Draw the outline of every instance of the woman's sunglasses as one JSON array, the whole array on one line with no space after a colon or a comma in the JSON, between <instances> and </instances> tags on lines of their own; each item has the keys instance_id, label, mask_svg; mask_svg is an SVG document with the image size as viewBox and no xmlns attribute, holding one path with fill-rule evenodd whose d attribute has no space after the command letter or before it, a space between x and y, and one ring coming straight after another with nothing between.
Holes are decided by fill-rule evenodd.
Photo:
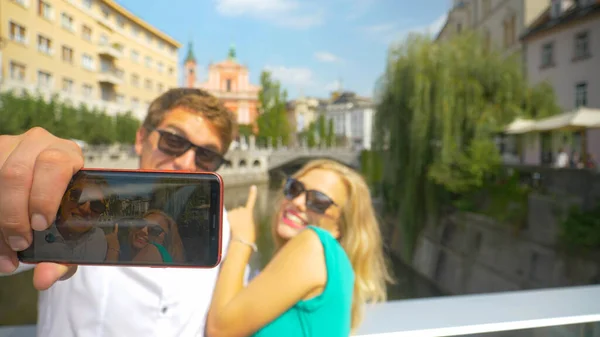
<instances>
[{"instance_id":1,"label":"woman's sunglasses","mask_svg":"<svg viewBox=\"0 0 600 337\"><path fill-rule=\"evenodd\" d=\"M221 155L216 152L194 144L184 137L169 131L165 130L152 129L149 131L155 131L159 133L158 149L164 153L171 156L178 157L186 153L189 149L194 148L195 152L195 163L197 167L207 171L217 171L223 163L227 162Z\"/></svg>"},{"instance_id":2,"label":"woman's sunglasses","mask_svg":"<svg viewBox=\"0 0 600 337\"><path fill-rule=\"evenodd\" d=\"M86 200L82 201L80 200L82 193L82 189L76 188L69 191L69 200L78 204L78 205L82 205L88 201L90 206L90 210L97 214L101 214L105 212L107 207L106 206L104 202L100 200Z\"/></svg>"},{"instance_id":3,"label":"woman's sunglasses","mask_svg":"<svg viewBox=\"0 0 600 337\"><path fill-rule=\"evenodd\" d=\"M287 200L292 200L296 198L303 193L307 194L306 195L306 207L310 210L316 213L320 214L324 214L329 207L336 205L334 201L328 196L322 192L315 190L306 190L305 185L301 182L293 178L288 178L284 186L283 192Z\"/></svg>"}]
</instances>

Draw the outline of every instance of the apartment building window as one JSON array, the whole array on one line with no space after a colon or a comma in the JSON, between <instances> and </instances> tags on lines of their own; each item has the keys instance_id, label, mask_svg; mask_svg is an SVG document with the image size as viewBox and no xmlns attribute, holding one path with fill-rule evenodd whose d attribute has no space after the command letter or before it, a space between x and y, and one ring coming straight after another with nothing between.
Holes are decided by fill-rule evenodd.
<instances>
[{"instance_id":1,"label":"apartment building window","mask_svg":"<svg viewBox=\"0 0 600 337\"><path fill-rule=\"evenodd\" d=\"M152 61L151 57L147 56L145 58L145 63L146 67L151 68L152 66Z\"/></svg>"},{"instance_id":2,"label":"apartment building window","mask_svg":"<svg viewBox=\"0 0 600 337\"><path fill-rule=\"evenodd\" d=\"M507 48L515 44L516 42L516 15L512 14L509 18L505 19L503 23L504 41L504 47Z\"/></svg>"},{"instance_id":3,"label":"apartment building window","mask_svg":"<svg viewBox=\"0 0 600 337\"><path fill-rule=\"evenodd\" d=\"M85 25L82 25L82 38L88 41L91 41L92 37L92 30L89 26Z\"/></svg>"},{"instance_id":4,"label":"apartment building window","mask_svg":"<svg viewBox=\"0 0 600 337\"><path fill-rule=\"evenodd\" d=\"M38 0L38 15L46 19L51 20L52 20L53 17L53 13L51 5L46 2L42 0Z\"/></svg>"},{"instance_id":5,"label":"apartment building window","mask_svg":"<svg viewBox=\"0 0 600 337\"><path fill-rule=\"evenodd\" d=\"M145 89L151 90L152 88L152 81L150 79L146 79L145 82Z\"/></svg>"},{"instance_id":6,"label":"apartment building window","mask_svg":"<svg viewBox=\"0 0 600 337\"><path fill-rule=\"evenodd\" d=\"M10 39L16 42L22 43L26 43L27 42L26 37L26 29L25 27L10 21L9 25L9 29Z\"/></svg>"},{"instance_id":7,"label":"apartment building window","mask_svg":"<svg viewBox=\"0 0 600 337\"><path fill-rule=\"evenodd\" d=\"M139 36L140 32L140 31L139 27L135 26L132 26L132 34L134 38L137 38Z\"/></svg>"},{"instance_id":8,"label":"apartment building window","mask_svg":"<svg viewBox=\"0 0 600 337\"><path fill-rule=\"evenodd\" d=\"M104 5L103 5L101 10L104 18L107 19L109 19L110 15L110 11L108 7Z\"/></svg>"},{"instance_id":9,"label":"apartment building window","mask_svg":"<svg viewBox=\"0 0 600 337\"><path fill-rule=\"evenodd\" d=\"M158 48L159 50L163 50L164 48L164 43L162 41L158 41Z\"/></svg>"},{"instance_id":10,"label":"apartment building window","mask_svg":"<svg viewBox=\"0 0 600 337\"><path fill-rule=\"evenodd\" d=\"M111 87L110 89L109 87L102 86L100 87L101 93L101 99L104 101L109 101L109 102L113 100L113 94L114 92Z\"/></svg>"},{"instance_id":11,"label":"apartment building window","mask_svg":"<svg viewBox=\"0 0 600 337\"><path fill-rule=\"evenodd\" d=\"M152 43L152 35L150 33L146 33L146 42L151 45Z\"/></svg>"},{"instance_id":12,"label":"apartment building window","mask_svg":"<svg viewBox=\"0 0 600 337\"><path fill-rule=\"evenodd\" d=\"M41 35L38 35L38 51L49 55L52 53L52 43L50 39Z\"/></svg>"},{"instance_id":13,"label":"apartment building window","mask_svg":"<svg viewBox=\"0 0 600 337\"><path fill-rule=\"evenodd\" d=\"M574 55L575 59L581 59L590 56L589 39L589 33L587 32L578 33L575 37Z\"/></svg>"},{"instance_id":14,"label":"apartment building window","mask_svg":"<svg viewBox=\"0 0 600 337\"><path fill-rule=\"evenodd\" d=\"M82 4L85 8L91 9L92 7L92 0L81 0Z\"/></svg>"},{"instance_id":15,"label":"apartment building window","mask_svg":"<svg viewBox=\"0 0 600 337\"><path fill-rule=\"evenodd\" d=\"M587 84L586 82L582 82L577 84L576 83L575 92L575 106L578 107L583 106L587 106L588 101L587 100Z\"/></svg>"},{"instance_id":16,"label":"apartment building window","mask_svg":"<svg viewBox=\"0 0 600 337\"><path fill-rule=\"evenodd\" d=\"M10 77L12 80L19 81L23 81L25 80L26 72L26 66L22 64L17 62L11 61L10 64Z\"/></svg>"},{"instance_id":17,"label":"apartment building window","mask_svg":"<svg viewBox=\"0 0 600 337\"><path fill-rule=\"evenodd\" d=\"M83 54L82 57L82 65L84 69L90 70L94 70L94 61L92 56L88 54Z\"/></svg>"},{"instance_id":18,"label":"apartment building window","mask_svg":"<svg viewBox=\"0 0 600 337\"><path fill-rule=\"evenodd\" d=\"M120 15L118 15L117 18L117 23L118 27L121 27L119 28L124 29L126 24L125 19Z\"/></svg>"},{"instance_id":19,"label":"apartment building window","mask_svg":"<svg viewBox=\"0 0 600 337\"><path fill-rule=\"evenodd\" d=\"M158 85L157 83L157 91L160 93L162 93L164 89L164 88L163 84L159 83Z\"/></svg>"},{"instance_id":20,"label":"apartment building window","mask_svg":"<svg viewBox=\"0 0 600 337\"><path fill-rule=\"evenodd\" d=\"M168 74L170 75L174 75L174 69L173 67L169 67Z\"/></svg>"},{"instance_id":21,"label":"apartment building window","mask_svg":"<svg viewBox=\"0 0 600 337\"><path fill-rule=\"evenodd\" d=\"M135 74L132 74L131 77L131 82L132 86L137 87L139 87L139 76Z\"/></svg>"},{"instance_id":22,"label":"apartment building window","mask_svg":"<svg viewBox=\"0 0 600 337\"><path fill-rule=\"evenodd\" d=\"M108 39L107 35L103 34L102 33L99 39L99 44L103 46L108 44Z\"/></svg>"},{"instance_id":23,"label":"apartment building window","mask_svg":"<svg viewBox=\"0 0 600 337\"><path fill-rule=\"evenodd\" d=\"M164 70L164 64L162 62L158 62L157 65L157 69L159 73L162 73Z\"/></svg>"},{"instance_id":24,"label":"apartment building window","mask_svg":"<svg viewBox=\"0 0 600 337\"><path fill-rule=\"evenodd\" d=\"M62 46L62 59L64 62L72 64L73 62L73 49L69 47L65 46Z\"/></svg>"},{"instance_id":25,"label":"apartment building window","mask_svg":"<svg viewBox=\"0 0 600 337\"><path fill-rule=\"evenodd\" d=\"M38 76L37 83L38 87L43 88L50 88L52 85L52 76L50 73L43 71L39 70L41 71L38 71Z\"/></svg>"},{"instance_id":26,"label":"apartment building window","mask_svg":"<svg viewBox=\"0 0 600 337\"><path fill-rule=\"evenodd\" d=\"M131 100L131 104L133 108L138 107L139 103L139 100L136 98L132 98Z\"/></svg>"},{"instance_id":27,"label":"apartment building window","mask_svg":"<svg viewBox=\"0 0 600 337\"><path fill-rule=\"evenodd\" d=\"M547 43L542 46L541 65L542 68L552 66L554 62L553 57L553 50L554 44L552 43Z\"/></svg>"},{"instance_id":28,"label":"apartment building window","mask_svg":"<svg viewBox=\"0 0 600 337\"><path fill-rule=\"evenodd\" d=\"M92 85L86 84L85 83L82 87L82 93L84 97L89 98L91 97L93 93L93 89Z\"/></svg>"},{"instance_id":29,"label":"apartment building window","mask_svg":"<svg viewBox=\"0 0 600 337\"><path fill-rule=\"evenodd\" d=\"M131 58L133 62L138 63L139 61L139 53L137 51L133 50L131 50Z\"/></svg>"},{"instance_id":30,"label":"apartment building window","mask_svg":"<svg viewBox=\"0 0 600 337\"><path fill-rule=\"evenodd\" d=\"M562 5L562 0L552 0L551 9L551 17L554 18L558 17L561 13Z\"/></svg>"},{"instance_id":31,"label":"apartment building window","mask_svg":"<svg viewBox=\"0 0 600 337\"><path fill-rule=\"evenodd\" d=\"M74 83L72 79L67 78L63 78L62 85L62 91L66 93L73 93L73 91Z\"/></svg>"}]
</instances>

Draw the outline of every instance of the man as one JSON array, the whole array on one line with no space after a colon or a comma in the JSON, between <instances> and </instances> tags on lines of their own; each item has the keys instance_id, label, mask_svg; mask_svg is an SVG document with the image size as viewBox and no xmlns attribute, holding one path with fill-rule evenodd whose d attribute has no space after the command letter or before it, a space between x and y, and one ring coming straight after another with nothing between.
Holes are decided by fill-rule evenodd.
<instances>
[{"instance_id":1,"label":"man","mask_svg":"<svg viewBox=\"0 0 600 337\"><path fill-rule=\"evenodd\" d=\"M92 266L68 267L55 264L43 263L36 265L34 273L34 286L41 291L39 301L38 335L51 337L86 336L197 336L203 334L205 318L219 269L167 269L132 267L98 267ZM17 136L0 136L0 241L0 273L13 273L18 265L15 252L25 249L31 244L32 231L43 231L53 222L65 190L73 174L83 167L84 162L81 150L73 141L57 138L39 127ZM136 135L135 148L140 158L139 168L146 169L204 171L214 171L218 169L231 142L235 123L233 116L215 97L202 90L178 88L170 90L159 97L150 106L146 118ZM229 224L224 213L223 226L223 253L227 251L230 233Z\"/></svg>"},{"instance_id":2,"label":"man","mask_svg":"<svg viewBox=\"0 0 600 337\"><path fill-rule=\"evenodd\" d=\"M104 189L106 182L92 179L85 174L79 174L62 199L56 220L47 230L32 232L36 242L35 254L41 257L54 257L69 261L101 261L106 259L108 249L107 239L103 230L94 224L106 210L107 206L104 197Z\"/></svg>"}]
</instances>

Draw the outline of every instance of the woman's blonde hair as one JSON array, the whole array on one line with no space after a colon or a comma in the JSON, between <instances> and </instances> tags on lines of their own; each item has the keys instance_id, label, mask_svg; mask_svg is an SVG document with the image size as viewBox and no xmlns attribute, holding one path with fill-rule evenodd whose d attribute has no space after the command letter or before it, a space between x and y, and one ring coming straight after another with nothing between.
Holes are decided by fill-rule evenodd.
<instances>
[{"instance_id":1,"label":"woman's blonde hair","mask_svg":"<svg viewBox=\"0 0 600 337\"><path fill-rule=\"evenodd\" d=\"M336 173L347 187L348 199L346 204L343 208L339 223L340 227L340 234L339 242L347 254L355 274L355 281L353 295L351 328L355 329L362 321L364 303L384 302L387 298L386 291L386 282L393 282L388 270L383 250L383 246L380 229L373 207L369 188L362 176L350 168L332 160L323 159L311 161L301 168L293 177L302 177L310 171L316 169L328 170ZM272 234L276 251L286 242L277 233L276 229L279 219L276 215L272 221ZM276 204L278 210L283 198L282 195Z\"/></svg>"},{"instance_id":2,"label":"woman's blonde hair","mask_svg":"<svg viewBox=\"0 0 600 337\"><path fill-rule=\"evenodd\" d=\"M169 229L169 233L166 233L164 246L173 259L173 261L182 263L184 260L183 244L180 236L178 231L178 227L173 218L164 212L156 209L153 209L146 212L141 218L145 218L151 215L158 215L162 216L165 220Z\"/></svg>"}]
</instances>

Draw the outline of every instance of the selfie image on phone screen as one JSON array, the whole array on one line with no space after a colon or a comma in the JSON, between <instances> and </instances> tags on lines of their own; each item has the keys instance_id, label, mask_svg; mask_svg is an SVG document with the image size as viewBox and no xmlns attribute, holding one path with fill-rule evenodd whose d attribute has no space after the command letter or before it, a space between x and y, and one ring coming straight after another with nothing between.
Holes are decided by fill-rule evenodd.
<instances>
[{"instance_id":1,"label":"selfie image on phone screen","mask_svg":"<svg viewBox=\"0 0 600 337\"><path fill-rule=\"evenodd\" d=\"M56 262L78 264L177 266L202 267L207 268L214 267L219 263L221 246L222 186L219 177L213 174L122 171L82 170L74 176L64 195L54 223L46 231L34 231L32 246L18 254L23 263Z\"/></svg>"}]
</instances>

